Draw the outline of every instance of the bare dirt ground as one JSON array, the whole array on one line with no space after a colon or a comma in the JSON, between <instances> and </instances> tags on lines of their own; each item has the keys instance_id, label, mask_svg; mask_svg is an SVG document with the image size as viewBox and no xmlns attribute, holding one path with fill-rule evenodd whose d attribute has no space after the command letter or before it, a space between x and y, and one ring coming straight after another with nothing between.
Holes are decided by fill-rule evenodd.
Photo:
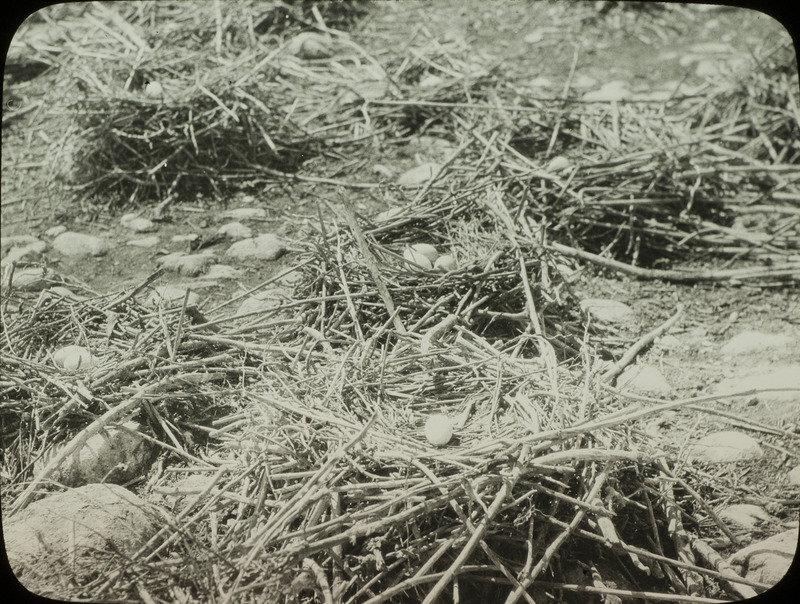
<instances>
[{"instance_id":1,"label":"bare dirt ground","mask_svg":"<svg viewBox=\"0 0 800 604\"><path fill-rule=\"evenodd\" d=\"M467 46L481 65L501 67L509 88L545 77L550 83L543 95L558 96L567 83L625 81L635 90L651 90L669 80L696 86L705 80L697 65L713 56L702 53L702 44L725 44L732 50L719 61L748 56L786 33L782 26L761 13L723 8L698 10L687 6L667 22L627 11L575 10L570 4L442 1L374 5L352 35L378 60L396 48L425 41L456 40ZM278 183L217 198L177 201L158 215L152 207L129 206L105 207L86 202L67 202L68 196L47 183L53 167L48 152L65 126L64 117L47 110L59 87L59 71L51 68L33 79L8 81L4 94L4 117L13 108L35 108L4 125L2 164L2 236L32 235L46 240L45 230L61 225L72 231L99 235L116 243L105 256L70 260L48 249L42 260L57 272L101 295L137 285L154 271L157 258L167 252L188 251L188 244L171 242L173 235L193 234L208 238L227 220L220 210L242 207L263 207L267 215L249 224L258 232L272 232L299 242L316 232L318 200L332 197L335 188L305 183ZM637 279L585 264L571 287L578 298L612 298L633 308L633 318L607 331L608 348L621 351L683 307L683 315L669 334L675 339L648 348L636 362L656 366L672 388L668 396L678 399L711 394L719 383L754 366L782 366L797 363L800 350L800 295L796 282L766 287L727 282L689 285ZM800 462L796 436L800 431L800 397L784 402L765 402L756 397L699 402L720 415L683 408L657 425L630 425L630 431L648 431L681 459L687 446L706 434L725 429L744 429L763 445L763 458L720 469L701 470L688 464L677 468L701 490L712 507L737 503L756 504L769 512L769 520L738 534L752 542L798 526L798 488L787 475ZM199 290L201 310L210 308L261 283L298 260L292 249L278 261L242 261L236 264L245 276ZM385 141L370 162L355 168L345 178L364 182L375 181L374 164L390 166L396 175L416 164L416 154L434 154L427 141L417 135L408 140ZM795 345L777 352L754 350L734 359L720 351L735 335L750 331L792 336ZM120 216L132 210L155 220L161 241L156 248L143 249L124 245L133 235L119 224ZM369 216L394 205L371 190L348 189L348 202L357 213ZM160 282L187 282L187 278L162 277Z\"/></svg>"}]
</instances>

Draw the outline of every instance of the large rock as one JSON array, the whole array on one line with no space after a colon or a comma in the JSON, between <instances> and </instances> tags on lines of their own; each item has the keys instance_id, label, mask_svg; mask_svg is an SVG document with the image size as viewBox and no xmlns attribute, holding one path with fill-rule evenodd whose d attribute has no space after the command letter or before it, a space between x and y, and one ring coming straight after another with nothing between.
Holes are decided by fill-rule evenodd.
<instances>
[{"instance_id":1,"label":"large rock","mask_svg":"<svg viewBox=\"0 0 800 604\"><path fill-rule=\"evenodd\" d=\"M83 582L97 576L99 569L124 565L164 524L167 514L120 486L109 484L90 484L79 488L48 496L31 504L26 508L10 517L4 515L3 528L6 550L10 565L20 583L33 593L53 596L60 600L64 590L62 586L72 579Z\"/></svg>"},{"instance_id":2,"label":"large rock","mask_svg":"<svg viewBox=\"0 0 800 604\"><path fill-rule=\"evenodd\" d=\"M772 586L778 583L789 570L797 548L798 529L790 529L759 542L752 543L734 554L728 559L728 563L741 575L748 579Z\"/></svg>"},{"instance_id":3,"label":"large rock","mask_svg":"<svg viewBox=\"0 0 800 604\"><path fill-rule=\"evenodd\" d=\"M727 463L757 459L763 457L763 451L757 441L748 435L734 431L721 431L706 436L689 446L688 451L689 456L692 460L713 464Z\"/></svg>"},{"instance_id":4,"label":"large rock","mask_svg":"<svg viewBox=\"0 0 800 604\"><path fill-rule=\"evenodd\" d=\"M283 240L277 236L271 233L266 233L253 238L245 239L232 244L225 254L230 257L242 259L251 258L267 260L275 260L284 254L287 249Z\"/></svg>"},{"instance_id":5,"label":"large rock","mask_svg":"<svg viewBox=\"0 0 800 604\"><path fill-rule=\"evenodd\" d=\"M141 426L135 422L126 422L121 428L111 427L89 438L84 445L63 460L61 465L48 477L67 486L77 486L100 482L123 484L146 474L156 452L153 443L140 434ZM34 466L34 471L39 474L47 463L63 449L66 443L49 450Z\"/></svg>"},{"instance_id":6,"label":"large rock","mask_svg":"<svg viewBox=\"0 0 800 604\"><path fill-rule=\"evenodd\" d=\"M100 256L105 254L110 250L111 246L106 240L91 235L67 231L56 237L52 243L53 248L62 255L78 258L90 256Z\"/></svg>"}]
</instances>

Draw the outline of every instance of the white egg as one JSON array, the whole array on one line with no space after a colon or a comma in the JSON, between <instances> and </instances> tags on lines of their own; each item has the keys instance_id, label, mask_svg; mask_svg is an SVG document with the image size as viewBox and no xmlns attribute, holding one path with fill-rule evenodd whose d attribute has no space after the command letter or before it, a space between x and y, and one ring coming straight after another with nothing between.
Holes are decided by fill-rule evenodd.
<instances>
[{"instance_id":1,"label":"white egg","mask_svg":"<svg viewBox=\"0 0 800 604\"><path fill-rule=\"evenodd\" d=\"M445 254L436 259L434 266L435 269L441 270L445 272L451 271L456 269L457 267L455 259L451 254Z\"/></svg>"},{"instance_id":2,"label":"white egg","mask_svg":"<svg viewBox=\"0 0 800 604\"><path fill-rule=\"evenodd\" d=\"M57 350L53 355L53 360L57 366L70 371L74 371L78 369L85 369L93 367L97 364L97 359L91 354L89 350L82 346L70 345Z\"/></svg>"},{"instance_id":3,"label":"white egg","mask_svg":"<svg viewBox=\"0 0 800 604\"><path fill-rule=\"evenodd\" d=\"M436 260L438 258L439 254L438 250L432 245L424 243L418 243L410 246L413 251L424 256L429 260L432 265Z\"/></svg>"},{"instance_id":4,"label":"white egg","mask_svg":"<svg viewBox=\"0 0 800 604\"><path fill-rule=\"evenodd\" d=\"M161 98L163 95L163 88L157 81L151 81L146 84L145 89L145 93L147 97L154 98Z\"/></svg>"},{"instance_id":5,"label":"white egg","mask_svg":"<svg viewBox=\"0 0 800 604\"><path fill-rule=\"evenodd\" d=\"M410 247L405 250L403 255L406 260L413 265L418 265L418 267L429 270L433 268L432 264L428 257Z\"/></svg>"},{"instance_id":6,"label":"white egg","mask_svg":"<svg viewBox=\"0 0 800 604\"><path fill-rule=\"evenodd\" d=\"M453 435L453 428L451 419L445 415L441 414L437 414L429 417L426 422L424 430L427 440L435 446L444 446L450 441Z\"/></svg>"}]
</instances>

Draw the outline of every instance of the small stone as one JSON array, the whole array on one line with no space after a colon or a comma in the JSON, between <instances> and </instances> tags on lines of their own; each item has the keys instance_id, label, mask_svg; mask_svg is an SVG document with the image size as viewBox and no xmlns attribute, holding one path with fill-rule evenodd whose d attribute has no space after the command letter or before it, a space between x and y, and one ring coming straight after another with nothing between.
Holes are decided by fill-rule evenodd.
<instances>
[{"instance_id":1,"label":"small stone","mask_svg":"<svg viewBox=\"0 0 800 604\"><path fill-rule=\"evenodd\" d=\"M603 85L597 90L588 92L583 95L583 100L589 102L604 102L619 101L629 99L633 96L626 83L622 81L612 81Z\"/></svg>"},{"instance_id":2,"label":"small stone","mask_svg":"<svg viewBox=\"0 0 800 604\"><path fill-rule=\"evenodd\" d=\"M671 351L679 349L681 345L679 338L670 334L668 334L656 339L655 344L660 348L664 350Z\"/></svg>"},{"instance_id":3,"label":"small stone","mask_svg":"<svg viewBox=\"0 0 800 604\"><path fill-rule=\"evenodd\" d=\"M671 393L672 388L661 373L656 367L649 365L635 365L627 367L617 379L617 387L623 389L631 390L635 392L660 396L665 396Z\"/></svg>"},{"instance_id":4,"label":"small stone","mask_svg":"<svg viewBox=\"0 0 800 604\"><path fill-rule=\"evenodd\" d=\"M171 238L171 242L176 243L184 243L188 242L190 243L199 239L199 235L195 233L191 233L189 234L175 235Z\"/></svg>"},{"instance_id":5,"label":"small stone","mask_svg":"<svg viewBox=\"0 0 800 604\"><path fill-rule=\"evenodd\" d=\"M43 241L39 240L35 240L24 245L12 247L5 256L2 261L1 265L4 266L24 260L30 260L38 258L46 249L48 245Z\"/></svg>"},{"instance_id":6,"label":"small stone","mask_svg":"<svg viewBox=\"0 0 800 604\"><path fill-rule=\"evenodd\" d=\"M718 384L715 390L716 394L726 395L753 390L766 390L757 394L759 401L766 403L792 403L800 401L800 374L800 364L779 366L771 365L759 366L742 375L724 380Z\"/></svg>"},{"instance_id":7,"label":"small stone","mask_svg":"<svg viewBox=\"0 0 800 604\"><path fill-rule=\"evenodd\" d=\"M157 235L134 240L130 240L126 242L126 245L136 247L145 248L149 248L156 247L160 243L160 239Z\"/></svg>"},{"instance_id":8,"label":"small stone","mask_svg":"<svg viewBox=\"0 0 800 604\"><path fill-rule=\"evenodd\" d=\"M177 253L168 254L157 259L156 264L168 271L175 272L187 276L194 277L202 274L205 270L214 260L213 255L205 253L197 254L187 254L176 252Z\"/></svg>"},{"instance_id":9,"label":"small stone","mask_svg":"<svg viewBox=\"0 0 800 604\"><path fill-rule=\"evenodd\" d=\"M403 215L403 209L399 207L393 207L395 208L390 208L377 214L374 218L374 222L388 222L394 219Z\"/></svg>"},{"instance_id":10,"label":"small stone","mask_svg":"<svg viewBox=\"0 0 800 604\"><path fill-rule=\"evenodd\" d=\"M396 182L400 185L414 186L426 183L438 173L441 167L438 163L428 162L420 165L405 172L399 176Z\"/></svg>"},{"instance_id":11,"label":"small stone","mask_svg":"<svg viewBox=\"0 0 800 604\"><path fill-rule=\"evenodd\" d=\"M558 173L567 170L572 166L572 162L567 158L563 156L554 156L546 166L545 170L550 173Z\"/></svg>"},{"instance_id":12,"label":"small stone","mask_svg":"<svg viewBox=\"0 0 800 604\"><path fill-rule=\"evenodd\" d=\"M61 225L57 225L50 228L45 231L45 236L49 238L54 238L68 230L65 226Z\"/></svg>"},{"instance_id":13,"label":"small stone","mask_svg":"<svg viewBox=\"0 0 800 604\"><path fill-rule=\"evenodd\" d=\"M420 79L418 84L420 88L426 89L435 88L447 83L446 79L434 74L427 74Z\"/></svg>"},{"instance_id":14,"label":"small stone","mask_svg":"<svg viewBox=\"0 0 800 604\"><path fill-rule=\"evenodd\" d=\"M124 227L135 232L140 233L150 232L156 230L156 227L154 222L146 218L140 217L133 213L129 213L122 216L120 224Z\"/></svg>"},{"instance_id":15,"label":"small stone","mask_svg":"<svg viewBox=\"0 0 800 604\"><path fill-rule=\"evenodd\" d=\"M262 208L241 208L225 211L223 214L224 217L236 220L244 220L251 219L266 218L266 211Z\"/></svg>"},{"instance_id":16,"label":"small stone","mask_svg":"<svg viewBox=\"0 0 800 604\"><path fill-rule=\"evenodd\" d=\"M688 456L693 460L712 464L716 464L751 460L763 457L763 451L757 441L748 435L734 431L721 431L706 436L688 447Z\"/></svg>"},{"instance_id":17,"label":"small stone","mask_svg":"<svg viewBox=\"0 0 800 604\"><path fill-rule=\"evenodd\" d=\"M227 256L240 259L253 258L267 260L275 260L284 254L287 250L283 240L271 233L267 233L254 238L250 238L239 241L231 245L226 253Z\"/></svg>"},{"instance_id":18,"label":"small stone","mask_svg":"<svg viewBox=\"0 0 800 604\"><path fill-rule=\"evenodd\" d=\"M728 506L717 512L718 516L727 522L733 523L743 528L750 529L754 529L761 523L767 522L771 520L770 516L765 510L758 506L750 504L735 504Z\"/></svg>"},{"instance_id":19,"label":"small stone","mask_svg":"<svg viewBox=\"0 0 800 604\"><path fill-rule=\"evenodd\" d=\"M21 269L15 269L10 284L12 288L26 292L35 292L44 290L56 283L62 282L59 277L49 272L44 267L29 267Z\"/></svg>"},{"instance_id":20,"label":"small stone","mask_svg":"<svg viewBox=\"0 0 800 604\"><path fill-rule=\"evenodd\" d=\"M217 233L235 241L245 239L252 238L252 229L238 221L225 224L218 229Z\"/></svg>"},{"instance_id":21,"label":"small stone","mask_svg":"<svg viewBox=\"0 0 800 604\"><path fill-rule=\"evenodd\" d=\"M735 336L720 349L722 353L728 355L739 355L751 353L761 353L773 349L789 348L790 346L798 347L798 343L793 337L783 334L772 334L755 331L744 331Z\"/></svg>"},{"instance_id":22,"label":"small stone","mask_svg":"<svg viewBox=\"0 0 800 604\"><path fill-rule=\"evenodd\" d=\"M23 247L36 242L39 241L36 237L29 235L19 235L15 236L0 237L0 250L4 253L8 250L15 247Z\"/></svg>"},{"instance_id":23,"label":"small stone","mask_svg":"<svg viewBox=\"0 0 800 604\"><path fill-rule=\"evenodd\" d=\"M203 279L216 280L237 279L243 277L245 272L229 265L219 264L215 264L210 266Z\"/></svg>"},{"instance_id":24,"label":"small stone","mask_svg":"<svg viewBox=\"0 0 800 604\"><path fill-rule=\"evenodd\" d=\"M552 81L546 77L540 76L531 81L529 85L534 88L553 88L554 86Z\"/></svg>"},{"instance_id":25,"label":"small stone","mask_svg":"<svg viewBox=\"0 0 800 604\"><path fill-rule=\"evenodd\" d=\"M286 290L283 288L275 288L258 292L249 297L244 300L236 311L236 315L242 315L267 311L278 307L286 298Z\"/></svg>"},{"instance_id":26,"label":"small stone","mask_svg":"<svg viewBox=\"0 0 800 604\"><path fill-rule=\"evenodd\" d=\"M173 306L182 304L188 288L177 285L164 285L155 287L148 298L146 302L148 306L154 307L160 304L167 306ZM199 300L199 296L195 291L190 291L188 295L187 306L194 306L198 304Z\"/></svg>"},{"instance_id":27,"label":"small stone","mask_svg":"<svg viewBox=\"0 0 800 604\"><path fill-rule=\"evenodd\" d=\"M789 570L797 548L798 529L791 529L761 541L752 543L735 553L728 559L728 563L741 575L748 579L772 586L778 583Z\"/></svg>"},{"instance_id":28,"label":"small stone","mask_svg":"<svg viewBox=\"0 0 800 604\"><path fill-rule=\"evenodd\" d=\"M800 486L800 465L796 465L787 475L787 480L791 486Z\"/></svg>"},{"instance_id":29,"label":"small stone","mask_svg":"<svg viewBox=\"0 0 800 604\"><path fill-rule=\"evenodd\" d=\"M579 74L573 79L572 83L572 87L578 89L586 89L595 87L598 83L597 79L587 75L583 74Z\"/></svg>"},{"instance_id":30,"label":"small stone","mask_svg":"<svg viewBox=\"0 0 800 604\"><path fill-rule=\"evenodd\" d=\"M332 52L331 48L332 44L330 37L314 32L302 32L290 40L286 48L288 53L305 60L320 59L329 57Z\"/></svg>"},{"instance_id":31,"label":"small stone","mask_svg":"<svg viewBox=\"0 0 800 604\"><path fill-rule=\"evenodd\" d=\"M601 299L591 298L583 300L580 304L583 311L591 315L596 319L603 322L614 323L621 323L629 321L633 318L634 313L631 307L623 303L608 299Z\"/></svg>"},{"instance_id":32,"label":"small stone","mask_svg":"<svg viewBox=\"0 0 800 604\"><path fill-rule=\"evenodd\" d=\"M104 239L90 235L72 232L67 231L56 237L52 243L53 248L62 255L77 258L92 256L100 256L106 254L111 248L110 244Z\"/></svg>"}]
</instances>

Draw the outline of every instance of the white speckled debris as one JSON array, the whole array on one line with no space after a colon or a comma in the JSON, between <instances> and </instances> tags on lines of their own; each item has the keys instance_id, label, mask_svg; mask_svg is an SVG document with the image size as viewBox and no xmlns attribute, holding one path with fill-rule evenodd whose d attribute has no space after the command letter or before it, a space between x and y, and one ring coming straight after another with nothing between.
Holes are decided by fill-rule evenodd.
<instances>
[{"instance_id":1,"label":"white speckled debris","mask_svg":"<svg viewBox=\"0 0 800 604\"><path fill-rule=\"evenodd\" d=\"M713 464L734 462L758 459L763 456L763 451L757 441L748 435L734 431L721 431L706 436L688 447L688 456L693 460Z\"/></svg>"},{"instance_id":2,"label":"white speckled debris","mask_svg":"<svg viewBox=\"0 0 800 604\"><path fill-rule=\"evenodd\" d=\"M52 243L53 248L62 255L77 258L92 256L100 256L105 254L112 248L107 240L91 235L67 231L56 237Z\"/></svg>"},{"instance_id":3,"label":"white speckled debris","mask_svg":"<svg viewBox=\"0 0 800 604\"><path fill-rule=\"evenodd\" d=\"M272 233L268 233L233 243L226 252L227 257L244 259L245 258L253 258L267 260L275 260L284 254L287 249L285 244L282 239Z\"/></svg>"}]
</instances>

